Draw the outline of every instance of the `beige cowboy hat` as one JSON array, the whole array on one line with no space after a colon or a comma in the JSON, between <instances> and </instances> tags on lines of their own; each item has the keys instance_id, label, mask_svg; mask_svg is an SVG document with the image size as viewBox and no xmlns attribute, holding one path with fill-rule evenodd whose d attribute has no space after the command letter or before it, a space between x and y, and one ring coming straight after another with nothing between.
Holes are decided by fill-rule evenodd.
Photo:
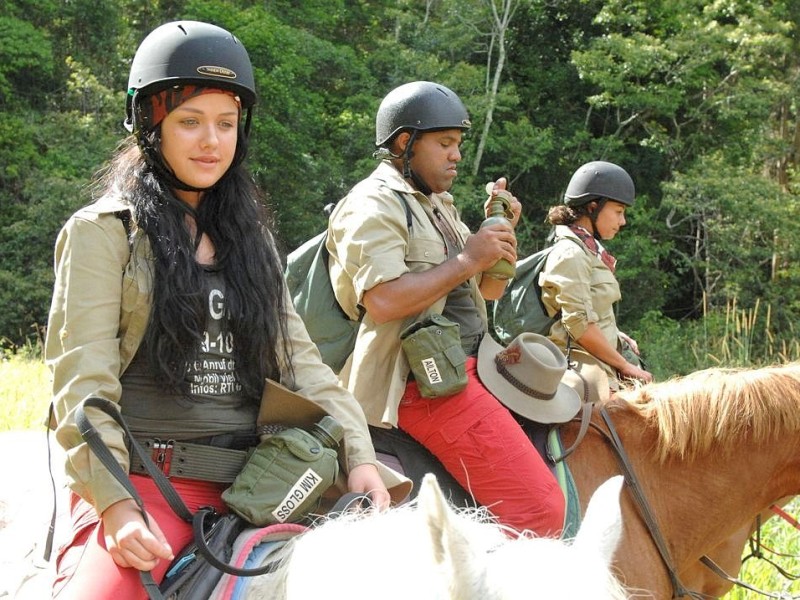
<instances>
[{"instance_id":1,"label":"beige cowboy hat","mask_svg":"<svg viewBox=\"0 0 800 600\"><path fill-rule=\"evenodd\" d=\"M576 390L562 382L568 366L566 359L558 347L542 335L524 332L512 340L507 347L503 347L488 334L483 337L478 352L478 373L482 382L497 399L515 413L539 423L557 423L566 422L576 415L581 406L581 398Z\"/></svg>"}]
</instances>

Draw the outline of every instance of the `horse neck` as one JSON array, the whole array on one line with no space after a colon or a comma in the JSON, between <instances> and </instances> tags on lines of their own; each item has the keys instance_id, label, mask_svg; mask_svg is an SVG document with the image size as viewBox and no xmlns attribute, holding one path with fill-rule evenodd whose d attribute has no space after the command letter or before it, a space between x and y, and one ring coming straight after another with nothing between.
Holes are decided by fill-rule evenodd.
<instances>
[{"instance_id":1,"label":"horse neck","mask_svg":"<svg viewBox=\"0 0 800 600\"><path fill-rule=\"evenodd\" d=\"M800 493L800 460L797 441L778 440L756 447L743 436L742 443L724 452L714 448L698 454L694 459L683 459L676 456L660 463L654 453L659 433L630 408L611 412L612 420L637 477L649 502L678 569L687 562L692 562L713 548L715 540L725 539L751 522L757 514L779 498ZM591 494L601 482L620 471L617 457L605 437L591 430L568 462L584 507ZM660 562L651 543L644 548L638 543L637 537L650 538L629 497L624 508L629 553L647 552ZM565 445L569 444L578 424L570 424L565 432ZM636 540L639 550L634 550L631 540ZM600 422L595 414L594 423Z\"/></svg>"},{"instance_id":2,"label":"horse neck","mask_svg":"<svg viewBox=\"0 0 800 600\"><path fill-rule=\"evenodd\" d=\"M692 457L671 456L664 462L657 461L642 451L636 467L649 484L651 501L665 506L681 529L704 530L735 529L741 524L746 524L757 514L782 497L800 493L800 460L796 442L776 438L768 443L755 444L749 435L745 434L736 446L728 448L712 447ZM635 443L636 436L628 435L626 444ZM676 491L678 498L671 498L670 490Z\"/></svg>"}]
</instances>

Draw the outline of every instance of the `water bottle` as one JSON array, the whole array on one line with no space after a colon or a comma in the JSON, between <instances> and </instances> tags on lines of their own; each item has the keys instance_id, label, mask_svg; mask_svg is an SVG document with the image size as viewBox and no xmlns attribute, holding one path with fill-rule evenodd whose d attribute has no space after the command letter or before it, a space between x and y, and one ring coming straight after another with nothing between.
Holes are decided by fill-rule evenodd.
<instances>
[{"instance_id":1,"label":"water bottle","mask_svg":"<svg viewBox=\"0 0 800 600\"><path fill-rule=\"evenodd\" d=\"M498 190L497 194L493 196L489 204L489 215L481 224L481 228L498 223L503 224L510 225L510 221L507 215L511 213L511 201L513 197L511 193L506 190ZM484 271L484 275L497 279L506 280L514 277L515 273L515 265L506 260L501 258L489 269ZM486 186L487 193L491 194L494 186L493 182L489 182Z\"/></svg>"},{"instance_id":2,"label":"water bottle","mask_svg":"<svg viewBox=\"0 0 800 600\"><path fill-rule=\"evenodd\" d=\"M334 418L328 415L323 418L312 426L310 433L326 447L336 449L343 438L344 432L342 425Z\"/></svg>"}]
</instances>

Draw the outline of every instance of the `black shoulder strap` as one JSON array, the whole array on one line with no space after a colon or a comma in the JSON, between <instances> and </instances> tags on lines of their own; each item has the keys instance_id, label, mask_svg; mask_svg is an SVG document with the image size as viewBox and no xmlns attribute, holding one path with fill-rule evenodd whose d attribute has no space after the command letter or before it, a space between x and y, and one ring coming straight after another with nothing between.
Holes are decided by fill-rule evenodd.
<instances>
[{"instance_id":1,"label":"black shoulder strap","mask_svg":"<svg viewBox=\"0 0 800 600\"><path fill-rule=\"evenodd\" d=\"M413 217L410 206L406 198L405 199L405 194L400 192L396 190L393 190L398 197L401 201L403 205L405 210L406 220L407 227L409 231L412 229L412 217Z\"/></svg>"},{"instance_id":2,"label":"black shoulder strap","mask_svg":"<svg viewBox=\"0 0 800 600\"><path fill-rule=\"evenodd\" d=\"M114 213L117 218L121 221L125 229L127 237L130 237L131 229L131 214L129 210L121 210Z\"/></svg>"},{"instance_id":3,"label":"black shoulder strap","mask_svg":"<svg viewBox=\"0 0 800 600\"><path fill-rule=\"evenodd\" d=\"M122 223L126 233L126 239L128 240L129 250L132 255L133 251L133 241L131 237L131 214L130 210L121 210L114 213L114 214Z\"/></svg>"},{"instance_id":4,"label":"black shoulder strap","mask_svg":"<svg viewBox=\"0 0 800 600\"><path fill-rule=\"evenodd\" d=\"M132 450L141 460L148 474L152 478L174 512L185 521L193 523L194 537L199 551L211 565L229 574L240 576L252 576L266 574L273 566L269 565L252 569L240 569L219 560L208 547L203 534L203 527L206 516L216 514L213 508L201 508L193 515L162 471L154 464L145 450L133 436L122 417L116 404L100 397L88 397L76 408L75 421L81 436L102 463L126 489L136 503L148 527L149 521L141 497L124 471L87 417L85 408L90 407L97 408L110 416L118 423L125 433ZM163 600L163 596L149 571L140 571L140 578L151 600Z\"/></svg>"},{"instance_id":5,"label":"black shoulder strap","mask_svg":"<svg viewBox=\"0 0 800 600\"><path fill-rule=\"evenodd\" d=\"M378 181L383 184L386 188L390 189L400 200L404 207L406 218L406 222L407 228L410 232L412 229L412 217L413 217L410 206L406 197L406 193L402 192L390 187L386 180L375 177L374 180Z\"/></svg>"}]
</instances>

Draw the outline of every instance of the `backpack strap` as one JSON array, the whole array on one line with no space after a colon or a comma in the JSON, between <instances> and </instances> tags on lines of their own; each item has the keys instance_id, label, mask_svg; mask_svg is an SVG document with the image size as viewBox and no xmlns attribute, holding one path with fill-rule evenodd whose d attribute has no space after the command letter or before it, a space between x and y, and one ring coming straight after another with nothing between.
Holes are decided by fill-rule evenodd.
<instances>
[{"instance_id":1,"label":"backpack strap","mask_svg":"<svg viewBox=\"0 0 800 600\"><path fill-rule=\"evenodd\" d=\"M408 202L405 197L405 194L400 192L396 190L393 190L398 197L401 201L403 205L405 210L407 230L412 231L412 217L413 217L410 206Z\"/></svg>"},{"instance_id":2,"label":"backpack strap","mask_svg":"<svg viewBox=\"0 0 800 600\"><path fill-rule=\"evenodd\" d=\"M387 181L376 177L374 180L379 182L383 184L386 188L390 189L400 200L404 207L406 218L406 222L407 228L410 232L412 229L412 214L410 206L406 197L406 193L402 192L390 187Z\"/></svg>"},{"instance_id":3,"label":"backpack strap","mask_svg":"<svg viewBox=\"0 0 800 600\"><path fill-rule=\"evenodd\" d=\"M133 240L131 236L132 229L131 220L132 216L130 210L121 210L119 211L115 211L114 214L122 223L125 230L126 236L127 242L128 240L129 252L132 256L133 252Z\"/></svg>"}]
</instances>

